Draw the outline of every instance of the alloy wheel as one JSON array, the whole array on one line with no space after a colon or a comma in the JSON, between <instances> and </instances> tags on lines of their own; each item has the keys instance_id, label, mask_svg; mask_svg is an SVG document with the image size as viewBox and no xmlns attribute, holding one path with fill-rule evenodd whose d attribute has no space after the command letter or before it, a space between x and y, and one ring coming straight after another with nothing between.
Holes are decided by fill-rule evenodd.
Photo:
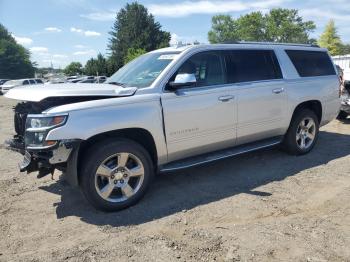
<instances>
[{"instance_id":1,"label":"alloy wheel","mask_svg":"<svg viewBox=\"0 0 350 262\"><path fill-rule=\"evenodd\" d=\"M316 124L314 120L310 117L306 117L302 119L302 120L299 124L297 129L296 136L296 141L299 148L303 150L306 150L311 147L315 139L316 133Z\"/></svg>"},{"instance_id":2,"label":"alloy wheel","mask_svg":"<svg viewBox=\"0 0 350 262\"><path fill-rule=\"evenodd\" d=\"M122 152L113 155L104 160L97 169L95 176L95 187L98 194L105 200L111 202L122 202L127 200L133 196L140 188L143 182L144 178L144 167L140 159L131 153Z\"/></svg>"}]
</instances>

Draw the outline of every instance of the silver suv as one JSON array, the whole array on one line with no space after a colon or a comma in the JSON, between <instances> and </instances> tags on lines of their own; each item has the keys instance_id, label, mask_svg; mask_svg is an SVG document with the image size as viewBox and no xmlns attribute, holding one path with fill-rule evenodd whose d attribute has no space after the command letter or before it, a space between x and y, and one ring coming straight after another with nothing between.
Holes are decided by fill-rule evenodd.
<instances>
[{"instance_id":1,"label":"silver suv","mask_svg":"<svg viewBox=\"0 0 350 262\"><path fill-rule=\"evenodd\" d=\"M49 88L38 86L12 89L5 95L9 98L25 101L15 106L15 123L16 135L9 143L9 147L21 152L24 156L20 171L39 171L38 177L53 173L55 169L63 171L71 184L80 186L85 196L95 208L107 211L119 210L133 205L143 196L150 185L155 173L176 170L259 149L281 144L286 151L294 155L306 154L314 147L319 133L319 127L326 124L336 117L340 107L339 82L334 66L326 50L316 46L256 43L202 45L160 49L146 54L134 60L119 70L103 84L59 84Z\"/></svg>"}]
</instances>

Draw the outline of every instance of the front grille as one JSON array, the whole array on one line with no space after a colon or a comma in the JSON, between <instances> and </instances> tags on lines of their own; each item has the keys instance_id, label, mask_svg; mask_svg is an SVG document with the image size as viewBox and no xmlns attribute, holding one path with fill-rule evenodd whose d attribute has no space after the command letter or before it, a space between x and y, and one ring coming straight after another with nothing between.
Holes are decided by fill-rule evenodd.
<instances>
[{"instance_id":1,"label":"front grille","mask_svg":"<svg viewBox=\"0 0 350 262\"><path fill-rule=\"evenodd\" d=\"M25 126L26 122L27 114L23 113L15 112L14 117L14 122L15 130L18 136L22 136L23 138L25 131Z\"/></svg>"}]
</instances>

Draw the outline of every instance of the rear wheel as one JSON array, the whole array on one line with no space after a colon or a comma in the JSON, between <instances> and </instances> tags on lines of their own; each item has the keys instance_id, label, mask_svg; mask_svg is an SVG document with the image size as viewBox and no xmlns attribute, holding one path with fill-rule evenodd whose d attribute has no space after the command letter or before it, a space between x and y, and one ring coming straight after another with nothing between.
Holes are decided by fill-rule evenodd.
<instances>
[{"instance_id":1,"label":"rear wheel","mask_svg":"<svg viewBox=\"0 0 350 262\"><path fill-rule=\"evenodd\" d=\"M285 136L283 144L287 152L294 155L300 155L305 154L311 151L315 144L317 140L319 131L319 124L318 119L314 112L308 109L303 109L295 113L293 117L289 128Z\"/></svg>"},{"instance_id":2,"label":"rear wheel","mask_svg":"<svg viewBox=\"0 0 350 262\"><path fill-rule=\"evenodd\" d=\"M347 117L348 115L349 114L344 111L340 111L337 117L338 120L345 120Z\"/></svg>"},{"instance_id":3,"label":"rear wheel","mask_svg":"<svg viewBox=\"0 0 350 262\"><path fill-rule=\"evenodd\" d=\"M87 157L83 160L81 178L81 188L88 201L97 209L105 211L115 211L123 209L135 204L143 197L154 175L152 162L148 153L142 146L130 140L120 140L110 139L99 143L89 149L87 153Z\"/></svg>"}]
</instances>

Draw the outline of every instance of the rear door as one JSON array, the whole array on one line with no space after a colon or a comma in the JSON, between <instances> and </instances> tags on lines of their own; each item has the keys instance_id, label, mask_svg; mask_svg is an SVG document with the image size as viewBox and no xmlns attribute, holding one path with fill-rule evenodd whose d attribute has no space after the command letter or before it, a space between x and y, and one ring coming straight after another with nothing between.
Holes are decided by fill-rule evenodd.
<instances>
[{"instance_id":1,"label":"rear door","mask_svg":"<svg viewBox=\"0 0 350 262\"><path fill-rule=\"evenodd\" d=\"M285 121L284 121L286 110L286 94L281 70L275 54L273 50L248 50L235 50L227 51L229 54L225 56L226 65L228 77L228 81L236 91L237 95L237 144L241 144L259 140L270 137L281 135L285 132Z\"/></svg>"},{"instance_id":2,"label":"rear door","mask_svg":"<svg viewBox=\"0 0 350 262\"><path fill-rule=\"evenodd\" d=\"M194 86L181 88L173 92L165 92L162 96L162 102L169 161L171 161L220 149L234 145L236 138L236 116L235 109L236 105L234 93L230 87L226 86L226 77L225 73L224 60L220 51L207 51L193 55L179 68L178 72L185 71L190 74L195 73L197 84ZM176 73L173 78L178 74Z\"/></svg>"}]
</instances>

